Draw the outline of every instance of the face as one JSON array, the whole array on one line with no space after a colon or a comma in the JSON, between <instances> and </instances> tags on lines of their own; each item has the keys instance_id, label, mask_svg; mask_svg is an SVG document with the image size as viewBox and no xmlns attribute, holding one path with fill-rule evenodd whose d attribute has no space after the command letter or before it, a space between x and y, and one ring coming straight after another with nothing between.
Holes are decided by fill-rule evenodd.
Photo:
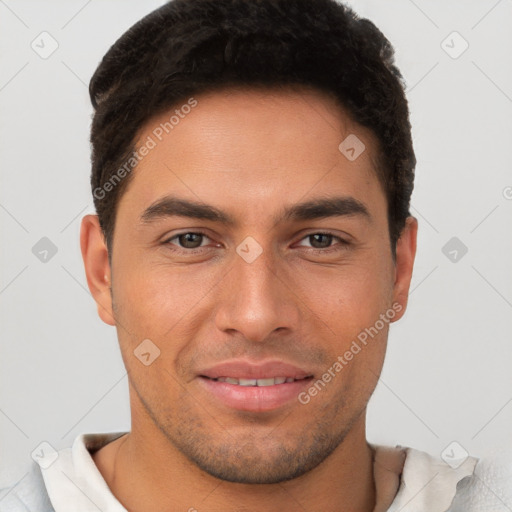
<instances>
[{"instance_id":1,"label":"face","mask_svg":"<svg viewBox=\"0 0 512 512\"><path fill-rule=\"evenodd\" d=\"M336 450L365 411L383 364L389 324L403 315L414 255L415 225L409 221L397 248L397 261L393 261L389 238L386 197L373 169L377 142L370 131L351 122L344 111L321 93L308 91L271 92L231 90L196 96L194 108L184 109L168 135L162 128L175 109L153 119L140 131L137 147L152 140L156 143L134 169L131 181L118 205L110 272L101 242L87 244L87 240L100 240L95 219L84 220L82 243L88 278L104 321L116 325L123 358L129 374L133 429L151 423L183 455L201 469L221 479L247 483L274 483L296 477L314 468ZM350 134L364 143L366 149L355 159L347 157L338 147ZM105 271L112 290L97 277Z\"/></svg>"}]
</instances>

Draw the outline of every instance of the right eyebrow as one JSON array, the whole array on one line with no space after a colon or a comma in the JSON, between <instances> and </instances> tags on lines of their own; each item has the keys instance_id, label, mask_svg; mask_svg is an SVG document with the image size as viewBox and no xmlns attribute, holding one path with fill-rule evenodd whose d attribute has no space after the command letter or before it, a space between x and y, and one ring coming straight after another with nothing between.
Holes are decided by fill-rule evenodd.
<instances>
[{"instance_id":1,"label":"right eyebrow","mask_svg":"<svg viewBox=\"0 0 512 512\"><path fill-rule=\"evenodd\" d=\"M179 216L211 221L220 223L231 226L236 224L235 220L228 214L220 210L213 206L198 202L183 199L173 196L165 196L148 207L141 216L141 221L146 224L158 219L173 216Z\"/></svg>"}]
</instances>

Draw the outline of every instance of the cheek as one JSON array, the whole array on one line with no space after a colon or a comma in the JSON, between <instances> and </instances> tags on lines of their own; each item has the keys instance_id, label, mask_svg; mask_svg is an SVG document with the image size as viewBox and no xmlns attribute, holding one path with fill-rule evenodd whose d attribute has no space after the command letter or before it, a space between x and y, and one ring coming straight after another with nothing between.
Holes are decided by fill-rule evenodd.
<instances>
[{"instance_id":1,"label":"cheek","mask_svg":"<svg viewBox=\"0 0 512 512\"><path fill-rule=\"evenodd\" d=\"M190 319L199 312L205 297L219 281L222 275L212 269L193 267L173 267L167 263L152 263L148 258L141 257L127 260L125 264L118 268L114 280L114 297L118 312L119 321L128 323L131 330L139 335L164 343L171 335L174 339L183 326L185 322L190 323Z\"/></svg>"},{"instance_id":2,"label":"cheek","mask_svg":"<svg viewBox=\"0 0 512 512\"><path fill-rule=\"evenodd\" d=\"M313 272L305 272L302 278L303 294L310 309L321 319L331 326L335 334L343 338L371 325L388 309L392 295L392 289L389 268L374 261L369 263L345 265L339 268Z\"/></svg>"}]
</instances>

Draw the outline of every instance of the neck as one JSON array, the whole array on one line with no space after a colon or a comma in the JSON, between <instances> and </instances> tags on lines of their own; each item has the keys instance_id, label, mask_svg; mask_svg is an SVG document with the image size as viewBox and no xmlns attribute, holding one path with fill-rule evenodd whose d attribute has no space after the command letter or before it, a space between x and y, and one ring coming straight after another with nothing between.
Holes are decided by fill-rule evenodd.
<instances>
[{"instance_id":1,"label":"neck","mask_svg":"<svg viewBox=\"0 0 512 512\"><path fill-rule=\"evenodd\" d=\"M375 505L375 486L373 476L373 453L365 438L365 414L364 412L342 442L326 460L309 472L295 479L276 484L262 485L237 484L216 479L195 466L178 451L152 422L137 423L137 418L132 418L132 432L111 443L109 458L100 456L101 449L94 459L114 495L130 512L144 512L151 503L151 509L157 511L196 511L223 512L236 509L239 503L243 503L246 510L264 510L269 512L305 510L321 510L325 512L373 512Z\"/></svg>"}]
</instances>

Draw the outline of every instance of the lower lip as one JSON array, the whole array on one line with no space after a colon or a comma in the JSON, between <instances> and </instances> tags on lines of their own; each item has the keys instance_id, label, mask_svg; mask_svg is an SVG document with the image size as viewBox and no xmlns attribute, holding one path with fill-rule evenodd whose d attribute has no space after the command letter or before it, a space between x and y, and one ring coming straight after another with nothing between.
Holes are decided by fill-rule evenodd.
<instances>
[{"instance_id":1,"label":"lower lip","mask_svg":"<svg viewBox=\"0 0 512 512\"><path fill-rule=\"evenodd\" d=\"M245 386L230 384L226 382L220 382L204 377L199 377L199 380L209 393L213 395L225 405L231 408L244 411L263 412L274 410L287 404L293 401L298 401L298 396L300 392L310 384L311 378L280 384L268 386Z\"/></svg>"}]
</instances>

